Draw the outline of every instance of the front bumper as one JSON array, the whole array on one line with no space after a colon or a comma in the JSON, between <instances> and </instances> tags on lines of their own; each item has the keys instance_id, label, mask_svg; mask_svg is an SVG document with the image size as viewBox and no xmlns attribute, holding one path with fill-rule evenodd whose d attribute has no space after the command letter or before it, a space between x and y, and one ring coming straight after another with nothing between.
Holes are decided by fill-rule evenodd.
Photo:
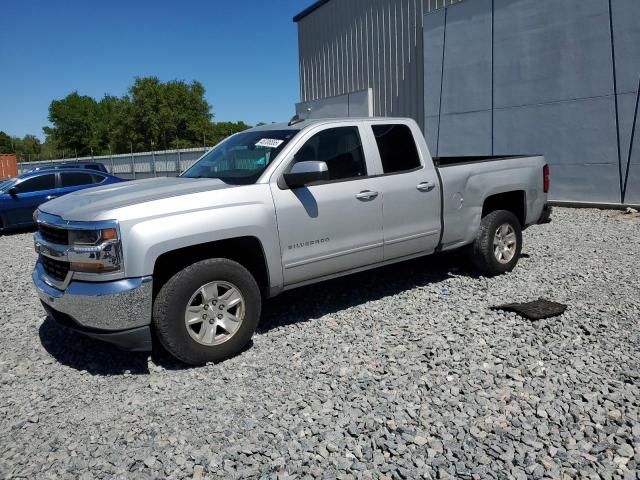
<instances>
[{"instance_id":1,"label":"front bumper","mask_svg":"<svg viewBox=\"0 0 640 480\"><path fill-rule=\"evenodd\" d=\"M128 350L147 351L151 349L151 334L150 330L152 303L152 276L98 283L92 282L71 281L62 291L47 283L47 276L39 259L33 271L32 276L38 295L46 310L56 321L82 333L117 345Z\"/></svg>"}]
</instances>

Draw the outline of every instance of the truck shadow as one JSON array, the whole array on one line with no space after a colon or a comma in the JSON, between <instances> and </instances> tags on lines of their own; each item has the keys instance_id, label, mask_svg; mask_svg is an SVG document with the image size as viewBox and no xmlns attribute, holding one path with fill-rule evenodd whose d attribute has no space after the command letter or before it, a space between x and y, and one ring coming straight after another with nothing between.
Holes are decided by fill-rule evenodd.
<instances>
[{"instance_id":1,"label":"truck shadow","mask_svg":"<svg viewBox=\"0 0 640 480\"><path fill-rule=\"evenodd\" d=\"M34 226L16 227L11 227L0 231L0 238L4 236L7 237L15 235L30 233L34 233L36 230L35 224Z\"/></svg>"},{"instance_id":2,"label":"truck shadow","mask_svg":"<svg viewBox=\"0 0 640 480\"><path fill-rule=\"evenodd\" d=\"M273 329L302 322L307 322L344 309L398 294L405 291L443 281L455 274L476 276L469 268L464 256L456 253L444 253L400 263L324 282L285 293L264 303L261 322L258 328L258 333L265 333ZM106 376L115 375L138 375L149 374L149 353L126 352L108 344L89 338L59 325L48 316L39 328L40 340L45 350L61 364L94 375ZM152 363L166 370L193 368L173 358L159 346L151 355ZM245 348L251 349L251 344Z\"/></svg>"},{"instance_id":3,"label":"truck shadow","mask_svg":"<svg viewBox=\"0 0 640 480\"><path fill-rule=\"evenodd\" d=\"M272 329L296 323L308 321L352 307L398 294L405 291L443 281L455 274L475 277L477 275L470 269L466 257L459 253L443 253L407 261L347 276L286 292L265 302L263 306L262 319L257 332L264 333Z\"/></svg>"},{"instance_id":4,"label":"truck shadow","mask_svg":"<svg viewBox=\"0 0 640 480\"><path fill-rule=\"evenodd\" d=\"M47 317L40 327L39 332L40 341L45 350L60 363L66 366L95 375L122 375L126 374L137 375L149 373L148 360L149 353L128 352L120 350L106 343L92 339L60 325L50 317Z\"/></svg>"}]
</instances>

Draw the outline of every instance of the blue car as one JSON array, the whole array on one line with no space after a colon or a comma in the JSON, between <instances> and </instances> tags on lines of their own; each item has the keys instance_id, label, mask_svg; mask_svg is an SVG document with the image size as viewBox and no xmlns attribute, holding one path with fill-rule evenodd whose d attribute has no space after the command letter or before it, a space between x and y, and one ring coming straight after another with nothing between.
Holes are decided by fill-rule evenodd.
<instances>
[{"instance_id":1,"label":"blue car","mask_svg":"<svg viewBox=\"0 0 640 480\"><path fill-rule=\"evenodd\" d=\"M15 227L26 227L34 224L33 213L41 204L58 197L78 190L126 181L106 173L89 170L73 168L29 172L5 181L0 181L0 231Z\"/></svg>"}]
</instances>

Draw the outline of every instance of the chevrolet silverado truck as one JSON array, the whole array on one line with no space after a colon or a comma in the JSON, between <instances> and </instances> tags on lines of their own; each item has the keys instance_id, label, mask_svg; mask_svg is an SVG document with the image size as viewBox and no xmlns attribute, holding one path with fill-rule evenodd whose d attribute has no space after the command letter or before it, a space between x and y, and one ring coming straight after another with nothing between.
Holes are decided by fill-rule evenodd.
<instances>
[{"instance_id":1,"label":"chevrolet silverado truck","mask_svg":"<svg viewBox=\"0 0 640 480\"><path fill-rule=\"evenodd\" d=\"M174 357L193 365L222 360L238 353L248 344L259 321L263 299L303 285L441 251L467 248L480 272L488 276L508 272L517 265L522 246L522 229L547 220L548 167L542 156L432 158L419 126L410 119L367 118L363 119L309 120L264 126L233 135L213 148L177 178L153 178L76 192L42 205L34 216L39 227L34 238L38 259L32 277L44 308L53 319L80 332L130 350L148 351L157 339Z\"/></svg>"}]
</instances>

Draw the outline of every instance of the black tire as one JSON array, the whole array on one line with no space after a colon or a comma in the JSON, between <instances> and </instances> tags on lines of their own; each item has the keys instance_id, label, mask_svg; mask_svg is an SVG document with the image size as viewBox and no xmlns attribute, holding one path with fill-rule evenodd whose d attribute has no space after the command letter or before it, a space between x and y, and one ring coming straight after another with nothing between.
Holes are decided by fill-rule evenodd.
<instances>
[{"instance_id":1,"label":"black tire","mask_svg":"<svg viewBox=\"0 0 640 480\"><path fill-rule=\"evenodd\" d=\"M504 210L498 210L490 213L483 218L475 240L471 247L472 260L476 268L484 275L489 277L499 275L513 270L517 264L520 257L522 246L522 231L520 223L516 216L512 212ZM494 242L497 229L505 224L510 225L514 232L516 238L515 253L510 261L506 263L499 261L494 252Z\"/></svg>"},{"instance_id":2,"label":"black tire","mask_svg":"<svg viewBox=\"0 0 640 480\"><path fill-rule=\"evenodd\" d=\"M158 339L167 351L179 360L191 365L200 365L210 362L218 362L236 355L243 350L250 341L259 321L261 310L261 294L257 283L249 271L238 263L228 259L216 258L198 262L178 272L163 285L157 295L153 307L153 322ZM230 338L220 345L204 345L197 342L191 337L185 324L185 309L192 296L200 287L216 281L232 283L240 291L244 300L244 318L237 331Z\"/></svg>"}]
</instances>

